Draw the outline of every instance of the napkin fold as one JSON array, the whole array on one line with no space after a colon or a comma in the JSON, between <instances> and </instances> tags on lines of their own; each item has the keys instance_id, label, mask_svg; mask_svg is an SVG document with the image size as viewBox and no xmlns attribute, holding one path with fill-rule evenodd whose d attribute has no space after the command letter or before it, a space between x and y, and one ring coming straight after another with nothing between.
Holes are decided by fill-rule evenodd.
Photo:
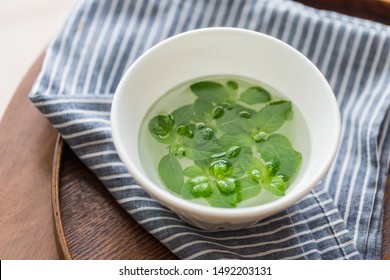
<instances>
[{"instance_id":1,"label":"napkin fold","mask_svg":"<svg viewBox=\"0 0 390 280\"><path fill-rule=\"evenodd\" d=\"M390 28L384 25L331 12L317 10L292 1L272 0L228 0L161 0L85 0L79 1L48 49L41 72L29 96L34 104L58 131L75 153L103 183L120 205L136 220L181 259L380 259L381 253L383 200L390 154L390 112ZM341 143L335 162L323 180L302 200L277 215L270 217L247 229L232 231L208 232L192 227L179 219L176 215L148 196L127 171L117 154L112 141L109 115L113 95L120 79L128 67L145 51L160 41L184 31L211 26L227 26L244 28L268 34L284 41L300 51L312 61L326 77L334 91L341 111L342 125Z\"/></svg>"}]
</instances>

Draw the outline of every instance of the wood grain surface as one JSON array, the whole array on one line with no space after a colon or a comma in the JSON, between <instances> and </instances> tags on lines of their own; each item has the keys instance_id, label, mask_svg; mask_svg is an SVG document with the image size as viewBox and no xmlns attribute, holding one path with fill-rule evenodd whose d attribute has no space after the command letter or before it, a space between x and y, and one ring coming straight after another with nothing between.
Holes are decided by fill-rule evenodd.
<instances>
[{"instance_id":1,"label":"wood grain surface","mask_svg":"<svg viewBox=\"0 0 390 280\"><path fill-rule=\"evenodd\" d=\"M57 259L58 255L54 235L54 228L51 207L51 196L50 189L52 160L57 134L45 117L40 114L28 99L27 95L41 68L44 57L43 53L27 74L16 91L0 123L0 250L0 259Z\"/></svg>"},{"instance_id":2,"label":"wood grain surface","mask_svg":"<svg viewBox=\"0 0 390 280\"><path fill-rule=\"evenodd\" d=\"M318 9L331 10L349 15L366 19L373 20L389 25L390 25L390 0L321 0L299 0L297 1Z\"/></svg>"}]
</instances>

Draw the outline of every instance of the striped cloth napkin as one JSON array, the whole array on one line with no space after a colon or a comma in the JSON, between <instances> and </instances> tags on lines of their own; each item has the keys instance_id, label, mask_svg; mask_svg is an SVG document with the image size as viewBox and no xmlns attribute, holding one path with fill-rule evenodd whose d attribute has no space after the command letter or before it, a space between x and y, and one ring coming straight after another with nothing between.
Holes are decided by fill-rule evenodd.
<instances>
[{"instance_id":1,"label":"striped cloth napkin","mask_svg":"<svg viewBox=\"0 0 390 280\"><path fill-rule=\"evenodd\" d=\"M316 10L292 1L272 0L174 0L84 0L79 1L48 49L42 70L30 94L30 98L35 105L59 132L76 154L100 179L120 205L136 220L181 259L378 259L381 255L382 208L390 150L389 115L390 93L390 27L330 12ZM329 172L311 193L290 208L247 229L234 231L208 232L191 227L146 194L137 184L120 161L113 145L110 124L110 109L112 98L119 81L127 68L145 51L160 41L180 32L210 26L227 26L244 28L268 34L284 41L300 51L314 63L326 77L335 93L340 107L342 120L342 138L337 157Z\"/></svg>"}]
</instances>

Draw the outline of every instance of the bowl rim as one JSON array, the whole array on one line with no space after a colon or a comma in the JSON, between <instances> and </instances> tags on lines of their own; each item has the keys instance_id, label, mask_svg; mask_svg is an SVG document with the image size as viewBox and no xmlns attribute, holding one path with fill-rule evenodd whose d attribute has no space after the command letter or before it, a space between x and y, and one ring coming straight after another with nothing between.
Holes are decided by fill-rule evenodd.
<instances>
[{"instance_id":1,"label":"bowl rim","mask_svg":"<svg viewBox=\"0 0 390 280\"><path fill-rule=\"evenodd\" d=\"M113 98L110 116L111 120L112 136L114 145L121 160L125 165L129 173L146 192L155 199L175 212L179 209L185 213L189 212L198 216L206 216L210 218L237 220L268 216L284 210L295 203L309 193L323 177L329 169L334 160L338 150L340 142L341 130L341 118L338 104L332 89L326 79L320 71L309 59L296 49L284 42L278 39L266 34L246 29L231 27L208 27L187 31L170 37L158 43L143 53L126 71L122 77L118 85ZM200 34L215 33L238 33L250 36L256 36L264 40L268 40L276 44L279 44L305 61L318 76L329 94L329 100L332 107L332 113L337 121L334 125L335 133L335 138L333 144L333 151L327 158L323 160L322 169L310 179L305 186L299 186L299 191L289 193L271 202L259 205L245 207L227 208L220 208L207 205L203 205L180 197L163 188L159 187L139 170L130 158L126 156L124 145L119 137L118 114L121 96L125 93L125 82L131 74L134 69L151 53L155 52L169 44L173 43L178 40L184 40L189 37Z\"/></svg>"}]
</instances>

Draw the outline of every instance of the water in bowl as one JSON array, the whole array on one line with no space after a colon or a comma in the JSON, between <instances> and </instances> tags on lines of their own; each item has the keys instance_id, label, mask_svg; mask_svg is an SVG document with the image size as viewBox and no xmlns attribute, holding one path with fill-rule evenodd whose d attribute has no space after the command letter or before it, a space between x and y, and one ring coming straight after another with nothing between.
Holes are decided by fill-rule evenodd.
<instances>
[{"instance_id":1,"label":"water in bowl","mask_svg":"<svg viewBox=\"0 0 390 280\"><path fill-rule=\"evenodd\" d=\"M194 165L202 166L204 174L195 174L194 177L183 176L183 187L187 191L177 190L180 186L173 188L173 193L197 203L219 207L245 207L259 205L273 201L283 196L284 189L281 194L278 189L272 190L265 190L264 186L270 186L270 180L259 179L249 165L245 163L253 158L244 158L244 151L260 158L258 150L265 150L268 146L269 139L274 140L271 144L280 143L273 134L282 135L288 139L294 149L301 158L294 174L290 177L285 185L288 193L294 186L294 181L303 174L310 151L310 140L307 125L302 115L293 103L289 102L287 97L272 87L264 83L250 79L236 76L215 76L200 78L185 82L173 88L156 101L145 116L139 134L139 152L142 166L148 177L156 184L162 187L167 187L165 183L177 175L174 169L165 168L165 173L170 173L162 176L160 161L169 154L169 159L179 162L181 170L185 170ZM254 119L259 120L260 111L272 103L274 110L263 110L263 112L283 111L283 106L277 106L280 100L280 105L291 103L292 109L281 126L270 133L265 133L251 129ZM157 116L169 116L179 108L183 108L172 126L172 131L161 141L152 136L150 129L151 120ZM231 174L222 174L213 174L214 170L211 163L222 162L233 162L236 174L233 179L235 192L231 191L229 180ZM242 159L234 158L229 159L226 153L230 148L239 146ZM201 145L193 145L196 143L207 143L208 153L202 153L197 150ZM272 125L279 122L275 118L267 119L267 130L273 130ZM205 188L200 188L200 196L193 191L197 181ZM211 178L213 188L204 184L202 177ZM256 183L252 186L247 185L251 180L263 186L260 192L256 189ZM215 185L224 180L228 189L223 190ZM274 172L273 177L286 175L271 170L272 164L269 172ZM284 173L291 171L284 165ZM208 127L211 131L211 138L207 131ZM186 123L190 115L192 116L190 122ZM266 160L261 159L263 163L271 163ZM232 119L233 111L236 117ZM217 146L223 146L219 151ZM212 195L207 193L212 189ZM221 192L216 196L217 191ZM213 197L203 197L208 195ZM210 96L211 91L214 95ZM192 172L183 172L187 174Z\"/></svg>"}]
</instances>

